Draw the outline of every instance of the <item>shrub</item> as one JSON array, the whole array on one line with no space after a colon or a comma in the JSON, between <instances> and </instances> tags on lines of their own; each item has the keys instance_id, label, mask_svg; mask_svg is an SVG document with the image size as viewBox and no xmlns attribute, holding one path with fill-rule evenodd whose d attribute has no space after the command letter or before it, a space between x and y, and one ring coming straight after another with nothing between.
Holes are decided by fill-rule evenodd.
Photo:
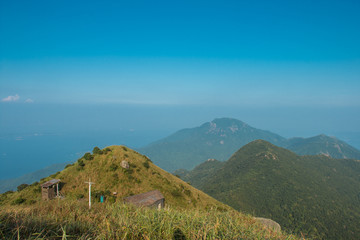
<instances>
[{"instance_id":1,"label":"shrub","mask_svg":"<svg viewBox=\"0 0 360 240\"><path fill-rule=\"evenodd\" d=\"M125 151L129 150L124 146L122 146L122 149Z\"/></svg>"},{"instance_id":2,"label":"shrub","mask_svg":"<svg viewBox=\"0 0 360 240\"><path fill-rule=\"evenodd\" d=\"M94 146L93 153L94 154L101 154L99 155L103 154L103 152L100 148L96 146L95 148Z\"/></svg>"},{"instance_id":3,"label":"shrub","mask_svg":"<svg viewBox=\"0 0 360 240\"><path fill-rule=\"evenodd\" d=\"M14 205L19 205L25 202L27 200L21 197L20 197L16 199L11 203Z\"/></svg>"},{"instance_id":4,"label":"shrub","mask_svg":"<svg viewBox=\"0 0 360 240\"><path fill-rule=\"evenodd\" d=\"M112 163L109 168L110 168L111 171L116 171L118 169L118 165L117 165L113 163Z\"/></svg>"},{"instance_id":5,"label":"shrub","mask_svg":"<svg viewBox=\"0 0 360 240\"><path fill-rule=\"evenodd\" d=\"M105 148L103 151L104 155L105 154L112 151L111 150L110 148Z\"/></svg>"},{"instance_id":6,"label":"shrub","mask_svg":"<svg viewBox=\"0 0 360 240\"><path fill-rule=\"evenodd\" d=\"M93 158L93 156L88 152L84 154L83 158L86 160L92 160Z\"/></svg>"},{"instance_id":7,"label":"shrub","mask_svg":"<svg viewBox=\"0 0 360 240\"><path fill-rule=\"evenodd\" d=\"M148 169L150 166L148 162L149 161L145 161L144 163L143 161L143 166Z\"/></svg>"},{"instance_id":8,"label":"shrub","mask_svg":"<svg viewBox=\"0 0 360 240\"><path fill-rule=\"evenodd\" d=\"M191 196L191 191L189 189L185 189L187 190L184 190L184 192L187 196Z\"/></svg>"},{"instance_id":9,"label":"shrub","mask_svg":"<svg viewBox=\"0 0 360 240\"><path fill-rule=\"evenodd\" d=\"M81 158L80 160L79 158L78 163L80 167L84 167L85 165L85 164Z\"/></svg>"},{"instance_id":10,"label":"shrub","mask_svg":"<svg viewBox=\"0 0 360 240\"><path fill-rule=\"evenodd\" d=\"M178 189L174 189L176 190L171 191L171 194L175 197L181 197L182 194L181 193Z\"/></svg>"},{"instance_id":11,"label":"shrub","mask_svg":"<svg viewBox=\"0 0 360 240\"><path fill-rule=\"evenodd\" d=\"M123 172L126 174L131 175L132 174L134 170L130 168L128 169L123 169Z\"/></svg>"},{"instance_id":12,"label":"shrub","mask_svg":"<svg viewBox=\"0 0 360 240\"><path fill-rule=\"evenodd\" d=\"M30 185L27 184L22 184L17 187L17 191L21 191Z\"/></svg>"}]
</instances>

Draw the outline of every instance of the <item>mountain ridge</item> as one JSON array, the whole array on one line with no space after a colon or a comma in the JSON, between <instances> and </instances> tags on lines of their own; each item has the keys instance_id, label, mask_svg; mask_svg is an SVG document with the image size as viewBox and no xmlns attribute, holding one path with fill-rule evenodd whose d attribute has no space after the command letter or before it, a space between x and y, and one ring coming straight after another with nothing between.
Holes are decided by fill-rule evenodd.
<instances>
[{"instance_id":1,"label":"mountain ridge","mask_svg":"<svg viewBox=\"0 0 360 240\"><path fill-rule=\"evenodd\" d=\"M174 171L178 169L191 169L208 159L216 159L220 161L225 161L237 150L241 147L252 141L259 139L265 140L278 146L286 148L300 155L316 155L321 154L331 156L337 158L345 158L360 159L360 151L346 143L334 137L329 137L324 134L308 138L293 138L287 139L275 133L268 131L255 128L239 120L231 118L215 118L213 121L205 123L197 127L184 129L178 131L164 138L149 144L137 150L149 156L161 167L169 171Z\"/></svg>"},{"instance_id":2,"label":"mountain ridge","mask_svg":"<svg viewBox=\"0 0 360 240\"><path fill-rule=\"evenodd\" d=\"M337 158L347 158L360 159L360 151L346 143L336 138L332 137L327 138L324 134L309 138L293 138L287 139L277 134L267 131L255 128L242 121L232 118L215 118L212 122L203 123L199 127L182 129L164 138L151 143L136 150L142 153L149 156L154 162L162 168L168 171L174 171L180 169L191 169L208 159L216 159L220 161L224 161L231 157L232 154L242 146L256 139L264 139L278 146L287 148L301 155L314 155L321 154L331 156ZM37 171L18 178L0 181L0 193L9 190L15 190L17 186L23 183L29 184L47 175L42 174L40 178ZM320 144L312 141L313 138L323 140ZM59 168L53 169L52 174L62 169L61 165ZM325 145L330 142L330 148Z\"/></svg>"}]
</instances>

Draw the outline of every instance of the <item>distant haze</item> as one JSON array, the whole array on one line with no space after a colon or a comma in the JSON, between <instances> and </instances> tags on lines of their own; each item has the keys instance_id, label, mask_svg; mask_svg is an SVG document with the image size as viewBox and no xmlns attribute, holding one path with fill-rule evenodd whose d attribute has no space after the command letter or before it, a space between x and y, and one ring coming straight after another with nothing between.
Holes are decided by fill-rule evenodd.
<instances>
[{"instance_id":1,"label":"distant haze","mask_svg":"<svg viewBox=\"0 0 360 240\"><path fill-rule=\"evenodd\" d=\"M267 108L257 107L251 108L231 106L220 107L200 106L163 106L102 104L98 105L42 104L25 105L21 104L8 105L0 104L0 111L8 113L0 118L1 133L0 138L0 158L1 164L0 175L2 179L17 177L29 172L38 170L54 163L74 161L87 151L91 151L94 146L104 147L110 145L118 145L122 144L132 147L140 147L164 137L178 130L185 128L191 128L212 120L217 117L229 116L237 118L255 127L271 131L287 137L308 137L323 133L336 136L359 148L359 131L360 114L351 108L278 108Z\"/></svg>"}]
</instances>

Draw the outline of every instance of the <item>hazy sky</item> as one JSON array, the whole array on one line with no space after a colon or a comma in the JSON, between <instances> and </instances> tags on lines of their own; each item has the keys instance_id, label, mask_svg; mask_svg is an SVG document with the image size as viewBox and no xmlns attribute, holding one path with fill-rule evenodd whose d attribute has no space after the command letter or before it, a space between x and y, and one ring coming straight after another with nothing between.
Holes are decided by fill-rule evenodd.
<instances>
[{"instance_id":1,"label":"hazy sky","mask_svg":"<svg viewBox=\"0 0 360 240\"><path fill-rule=\"evenodd\" d=\"M0 0L0 94L2 109L11 112L11 107L3 105L16 104L133 104L180 106L219 107L224 106L264 108L269 107L320 108L344 108L358 117L360 108L360 2L347 0L253 1L96 1L38 0L34 1Z\"/></svg>"}]
</instances>

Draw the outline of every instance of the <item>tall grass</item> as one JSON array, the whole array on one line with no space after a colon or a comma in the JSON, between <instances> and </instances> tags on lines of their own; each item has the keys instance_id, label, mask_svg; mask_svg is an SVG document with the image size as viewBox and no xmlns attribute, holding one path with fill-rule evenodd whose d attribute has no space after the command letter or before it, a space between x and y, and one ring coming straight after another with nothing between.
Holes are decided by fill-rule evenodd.
<instances>
[{"instance_id":1,"label":"tall grass","mask_svg":"<svg viewBox=\"0 0 360 240\"><path fill-rule=\"evenodd\" d=\"M196 210L184 211L169 209L160 210L145 208L137 208L132 206L119 204L108 205L99 203L94 205L90 211L87 207L86 202L70 202L54 200L34 206L0 210L0 239L180 239L296 239L296 237L275 232L265 228L255 222L253 218L234 211L220 212L215 210L203 211Z\"/></svg>"}]
</instances>

